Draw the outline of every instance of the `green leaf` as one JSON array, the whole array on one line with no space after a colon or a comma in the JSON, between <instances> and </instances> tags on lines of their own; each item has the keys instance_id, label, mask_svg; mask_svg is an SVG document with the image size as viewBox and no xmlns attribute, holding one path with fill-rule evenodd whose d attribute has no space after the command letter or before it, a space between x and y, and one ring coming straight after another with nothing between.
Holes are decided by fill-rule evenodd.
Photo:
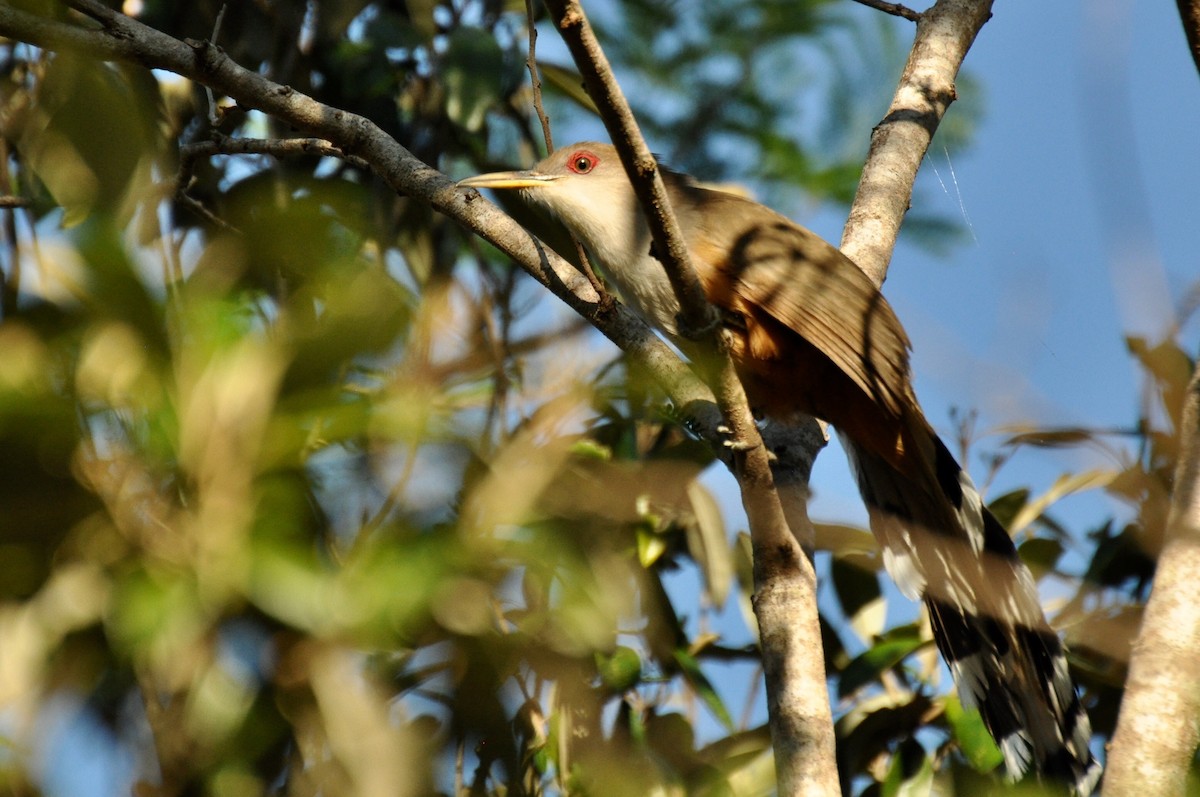
<instances>
[{"instance_id":1,"label":"green leaf","mask_svg":"<svg viewBox=\"0 0 1200 797\"><path fill-rule=\"evenodd\" d=\"M1063 543L1056 539L1041 537L1029 538L1018 547L1018 552L1021 558L1033 572L1036 578L1040 578L1053 569L1065 550Z\"/></svg>"},{"instance_id":2,"label":"green leaf","mask_svg":"<svg viewBox=\"0 0 1200 797\"><path fill-rule=\"evenodd\" d=\"M932 792L934 771L931 758L915 740L909 739L904 741L893 758L880 792L883 797L928 797Z\"/></svg>"},{"instance_id":3,"label":"green leaf","mask_svg":"<svg viewBox=\"0 0 1200 797\"><path fill-rule=\"evenodd\" d=\"M68 54L55 54L49 61L34 104L23 114L14 130L20 152L65 213L63 223L67 228L80 223L96 209L123 215L128 213L127 192L139 180L148 180L152 157L158 145L159 99L154 81L131 80L124 71Z\"/></svg>"},{"instance_id":4,"label":"green leaf","mask_svg":"<svg viewBox=\"0 0 1200 797\"><path fill-rule=\"evenodd\" d=\"M408 12L408 16L414 27L428 39L432 39L438 32L434 12L438 4L437 0L405 0L404 4Z\"/></svg>"},{"instance_id":5,"label":"green leaf","mask_svg":"<svg viewBox=\"0 0 1200 797\"><path fill-rule=\"evenodd\" d=\"M1009 528L1017 515L1029 500L1030 492L1027 488L1019 488L999 496L988 503L988 508L1004 528Z\"/></svg>"},{"instance_id":6,"label":"green leaf","mask_svg":"<svg viewBox=\"0 0 1200 797\"><path fill-rule=\"evenodd\" d=\"M665 536L653 530L643 526L636 529L636 543L639 563L647 569L656 562L666 551L668 547L668 541Z\"/></svg>"},{"instance_id":7,"label":"green leaf","mask_svg":"<svg viewBox=\"0 0 1200 797\"><path fill-rule=\"evenodd\" d=\"M729 732L735 727L732 718L720 697L694 657L685 650L681 649L676 649L673 654L676 663L679 667L684 678L716 718Z\"/></svg>"},{"instance_id":8,"label":"green leaf","mask_svg":"<svg viewBox=\"0 0 1200 797\"><path fill-rule=\"evenodd\" d=\"M1007 447L1025 445L1049 448L1076 446L1093 440L1096 436L1093 431L1082 428L1066 427L1054 429L1032 429L1011 434L1002 444Z\"/></svg>"},{"instance_id":9,"label":"green leaf","mask_svg":"<svg viewBox=\"0 0 1200 797\"><path fill-rule=\"evenodd\" d=\"M612 691L618 693L634 688L640 681L642 672L641 658L637 652L630 647L620 646L611 654L607 655L597 652L595 658L597 669L603 683Z\"/></svg>"},{"instance_id":10,"label":"green leaf","mask_svg":"<svg viewBox=\"0 0 1200 797\"><path fill-rule=\"evenodd\" d=\"M1003 761L1003 755L987 730L980 715L977 710L966 711L957 697L948 695L943 700L943 706L946 719L950 726L955 740L971 766L980 772L991 772Z\"/></svg>"},{"instance_id":11,"label":"green leaf","mask_svg":"<svg viewBox=\"0 0 1200 797\"><path fill-rule=\"evenodd\" d=\"M907 626L894 630L885 639L851 661L845 670L838 684L838 697L843 698L865 685L878 679L882 673L900 663L908 656L929 642L919 635L916 626Z\"/></svg>"},{"instance_id":12,"label":"green leaf","mask_svg":"<svg viewBox=\"0 0 1200 797\"><path fill-rule=\"evenodd\" d=\"M572 455L583 459L607 462L613 460L613 453L611 448L596 441L589 438L582 438L572 443L570 449Z\"/></svg>"}]
</instances>

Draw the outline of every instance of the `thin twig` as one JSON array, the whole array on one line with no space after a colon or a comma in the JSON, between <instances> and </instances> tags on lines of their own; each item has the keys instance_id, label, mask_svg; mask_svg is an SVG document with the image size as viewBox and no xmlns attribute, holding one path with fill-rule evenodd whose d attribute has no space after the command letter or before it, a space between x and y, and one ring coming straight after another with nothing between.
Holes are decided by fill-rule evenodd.
<instances>
[{"instance_id":1,"label":"thin twig","mask_svg":"<svg viewBox=\"0 0 1200 797\"><path fill-rule=\"evenodd\" d=\"M310 156L314 155L342 159L357 167L370 170L371 166L361 158L347 154L340 148L325 139L314 138L263 139L222 137L216 139L188 144L180 148L181 158L190 162L200 158L222 155L267 155L280 158Z\"/></svg>"},{"instance_id":2,"label":"thin twig","mask_svg":"<svg viewBox=\"0 0 1200 797\"><path fill-rule=\"evenodd\" d=\"M208 86L204 86L206 96L208 104L208 116L210 125L215 129L219 127L221 122L221 117L212 88ZM216 16L210 41L214 46L218 44L220 31L227 5L223 3Z\"/></svg>"},{"instance_id":3,"label":"thin twig","mask_svg":"<svg viewBox=\"0 0 1200 797\"><path fill-rule=\"evenodd\" d=\"M218 217L188 193L196 160L221 155L264 155L280 158L309 156L314 155L341 159L365 170L371 170L371 166L361 158L350 156L327 140L315 138L267 139L236 138L220 136L214 139L185 145L180 148L180 170L176 180L176 195L178 200L210 222L228 230L236 231L236 227Z\"/></svg>"},{"instance_id":4,"label":"thin twig","mask_svg":"<svg viewBox=\"0 0 1200 797\"><path fill-rule=\"evenodd\" d=\"M550 121L544 109L542 98L542 87L536 61L536 45L537 35L533 5L534 0L526 0L527 23L529 44L526 63L531 79L532 102L541 125L547 154L553 152L554 147ZM585 248L572 232L567 230L574 245L581 269L595 290L603 297L611 296L602 282L596 275Z\"/></svg>"},{"instance_id":5,"label":"thin twig","mask_svg":"<svg viewBox=\"0 0 1200 797\"><path fill-rule=\"evenodd\" d=\"M5 209L25 208L31 206L31 200L26 197L10 195L0 196L0 208Z\"/></svg>"},{"instance_id":6,"label":"thin twig","mask_svg":"<svg viewBox=\"0 0 1200 797\"><path fill-rule=\"evenodd\" d=\"M547 152L554 152L550 121L543 107L541 90L542 86L537 66L536 53L537 30L533 4L535 0L526 0L526 7L528 38L528 52L526 62L526 66L530 74L533 106L541 124Z\"/></svg>"},{"instance_id":7,"label":"thin twig","mask_svg":"<svg viewBox=\"0 0 1200 797\"><path fill-rule=\"evenodd\" d=\"M921 13L897 3L886 2L885 0L854 0L865 6L896 16L915 22L919 21L921 17Z\"/></svg>"}]
</instances>

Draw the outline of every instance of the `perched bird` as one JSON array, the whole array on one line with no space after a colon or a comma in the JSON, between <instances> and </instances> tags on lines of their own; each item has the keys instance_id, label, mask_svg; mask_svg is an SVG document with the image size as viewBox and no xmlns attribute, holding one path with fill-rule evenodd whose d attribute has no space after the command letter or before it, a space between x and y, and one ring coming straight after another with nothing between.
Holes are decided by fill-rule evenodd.
<instances>
[{"instance_id":1,"label":"perched bird","mask_svg":"<svg viewBox=\"0 0 1200 797\"><path fill-rule=\"evenodd\" d=\"M1101 771L1089 749L1090 725L1069 675L1062 642L1043 616L1032 575L1019 558L1010 536L983 504L975 486L924 417L911 386L908 339L893 310L870 279L835 247L771 209L732 193L700 187L684 175L662 170L668 194L708 301L717 308L729 332L731 353L753 409L765 418L787 421L799 412L821 418L837 429L851 463L888 571L904 594L927 604L936 643L951 670L964 706L976 706L1004 755L1008 775L1016 779L1032 771L1070 784L1079 796L1092 792ZM462 187L518 190L528 202L545 207L575 234L598 262L624 301L669 336L679 340L679 304L661 263L654 257L649 229L614 147L587 141L559 149L528 171L490 173L460 181Z\"/></svg>"}]
</instances>

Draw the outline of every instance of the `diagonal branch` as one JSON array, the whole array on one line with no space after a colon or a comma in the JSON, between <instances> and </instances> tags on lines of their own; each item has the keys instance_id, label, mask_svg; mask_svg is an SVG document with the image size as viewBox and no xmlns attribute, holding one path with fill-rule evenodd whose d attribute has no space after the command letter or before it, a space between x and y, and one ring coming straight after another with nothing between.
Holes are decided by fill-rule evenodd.
<instances>
[{"instance_id":1,"label":"diagonal branch","mask_svg":"<svg viewBox=\"0 0 1200 797\"><path fill-rule=\"evenodd\" d=\"M754 569L754 608L758 623L779 792L785 794L835 795L839 793L831 710L828 702L816 596L816 574L800 543L812 538L804 504L812 458L824 440L811 419L793 428L777 429L776 434L789 436L789 444L774 446L787 460L775 464L788 488L782 496L777 490L771 460L749 410L743 388L719 338L709 338L716 331L715 314L704 295L655 162L580 4L574 0L545 0L550 13L570 51L616 147L645 214L660 258L682 307L680 327L694 334L701 333L717 351L716 399L740 449L734 468L751 532Z\"/></svg>"}]
</instances>

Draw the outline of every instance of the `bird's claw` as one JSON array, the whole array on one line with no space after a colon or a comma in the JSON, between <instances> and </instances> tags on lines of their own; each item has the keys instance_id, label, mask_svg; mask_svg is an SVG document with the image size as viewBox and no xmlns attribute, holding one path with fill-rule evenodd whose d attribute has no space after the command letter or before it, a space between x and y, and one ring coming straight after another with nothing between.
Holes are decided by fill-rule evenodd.
<instances>
[{"instance_id":1,"label":"bird's claw","mask_svg":"<svg viewBox=\"0 0 1200 797\"><path fill-rule=\"evenodd\" d=\"M726 424L722 423L717 426L715 431L722 436L722 446L730 451L739 452L750 451L762 443L754 443L744 440L734 439L734 430ZM768 448L767 453L769 462L773 463L777 461L775 453Z\"/></svg>"}]
</instances>

